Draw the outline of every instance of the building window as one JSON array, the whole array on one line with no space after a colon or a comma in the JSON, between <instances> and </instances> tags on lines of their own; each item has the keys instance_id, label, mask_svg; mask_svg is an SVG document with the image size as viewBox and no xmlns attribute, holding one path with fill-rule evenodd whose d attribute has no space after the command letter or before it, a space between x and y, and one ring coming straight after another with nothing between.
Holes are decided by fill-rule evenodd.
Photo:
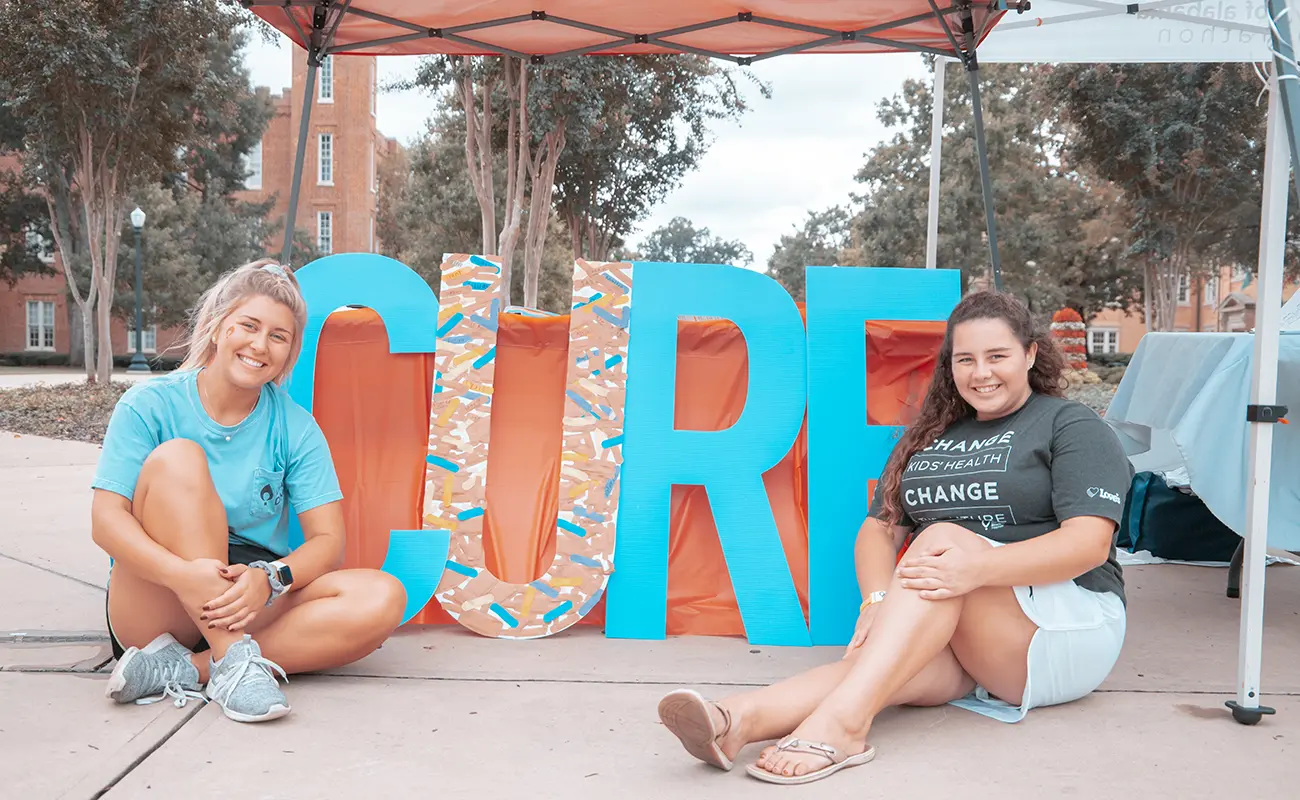
<instances>
[{"instance_id":1,"label":"building window","mask_svg":"<svg viewBox=\"0 0 1300 800\"><path fill-rule=\"evenodd\" d=\"M157 353L157 325L147 325L142 329L141 344L141 351L147 353ZM127 334L127 350L134 353L135 347L135 338L134 319L132 314L132 318L128 321Z\"/></svg>"},{"instance_id":2,"label":"building window","mask_svg":"<svg viewBox=\"0 0 1300 800\"><path fill-rule=\"evenodd\" d=\"M326 56L321 65L318 72L318 101L322 103L333 103L333 56Z\"/></svg>"},{"instance_id":3,"label":"building window","mask_svg":"<svg viewBox=\"0 0 1300 800\"><path fill-rule=\"evenodd\" d=\"M325 185L333 185L333 166L332 162L333 148L333 135L329 133L320 133L318 139L318 184Z\"/></svg>"},{"instance_id":4,"label":"building window","mask_svg":"<svg viewBox=\"0 0 1300 800\"><path fill-rule=\"evenodd\" d=\"M1219 294L1219 277L1212 277L1206 282L1205 289L1204 304L1213 307L1218 304Z\"/></svg>"},{"instance_id":5,"label":"building window","mask_svg":"<svg viewBox=\"0 0 1300 800\"><path fill-rule=\"evenodd\" d=\"M369 173L372 193L376 193L378 184L377 177L375 159L375 149L372 142L372 145L369 149Z\"/></svg>"},{"instance_id":6,"label":"building window","mask_svg":"<svg viewBox=\"0 0 1300 800\"><path fill-rule=\"evenodd\" d=\"M245 157L245 169L248 174L244 184L246 190L260 190L262 186L262 163L263 149L262 142L258 141Z\"/></svg>"},{"instance_id":7,"label":"building window","mask_svg":"<svg viewBox=\"0 0 1300 800\"><path fill-rule=\"evenodd\" d=\"M1178 304L1186 306L1189 302L1189 297L1190 283L1188 273L1184 273L1178 278L1177 299Z\"/></svg>"},{"instance_id":8,"label":"building window","mask_svg":"<svg viewBox=\"0 0 1300 800\"><path fill-rule=\"evenodd\" d=\"M55 347L55 305L54 301L27 301L26 305L27 323L27 350L53 351Z\"/></svg>"},{"instance_id":9,"label":"building window","mask_svg":"<svg viewBox=\"0 0 1300 800\"><path fill-rule=\"evenodd\" d=\"M332 253L332 212L326 211L321 211L317 213L317 248L321 255L328 255Z\"/></svg>"},{"instance_id":10,"label":"building window","mask_svg":"<svg viewBox=\"0 0 1300 800\"><path fill-rule=\"evenodd\" d=\"M369 227L370 251L373 253L378 252L375 245L375 239L374 230L375 220L372 215L369 220Z\"/></svg>"},{"instance_id":11,"label":"building window","mask_svg":"<svg viewBox=\"0 0 1300 800\"><path fill-rule=\"evenodd\" d=\"M370 83L371 87L370 98L370 112L372 116L376 116L377 96L377 72L376 61L372 58L370 66Z\"/></svg>"},{"instance_id":12,"label":"building window","mask_svg":"<svg viewBox=\"0 0 1300 800\"><path fill-rule=\"evenodd\" d=\"M1110 328L1090 328L1088 334L1088 354L1114 354L1119 352L1118 329Z\"/></svg>"}]
</instances>

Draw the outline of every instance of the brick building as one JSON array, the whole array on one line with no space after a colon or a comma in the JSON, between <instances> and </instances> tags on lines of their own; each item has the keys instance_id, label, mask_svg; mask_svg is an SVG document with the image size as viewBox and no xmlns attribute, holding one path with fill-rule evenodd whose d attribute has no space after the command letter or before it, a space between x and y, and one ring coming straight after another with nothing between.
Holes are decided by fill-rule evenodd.
<instances>
[{"instance_id":1,"label":"brick building","mask_svg":"<svg viewBox=\"0 0 1300 800\"><path fill-rule=\"evenodd\" d=\"M319 69L295 229L308 233L321 253L372 252L379 250L375 235L378 171L383 159L398 150L398 142L379 133L376 124L376 65L374 57L351 56L329 60ZM0 282L0 354L68 354L70 349L71 314L80 317L76 305L68 296L57 253L52 248L47 262L57 271L54 276L25 277L11 287ZM276 196L272 217L284 219L287 211L306 80L306 55L295 47L291 85L276 95L263 87L275 109L261 143L249 154L246 190L236 194L242 199L259 201ZM146 327L143 348L148 354L167 349L184 331L177 329L159 331ZM114 354L122 355L134 352L134 336L125 322L114 320L112 337ZM282 241L267 242L267 255L279 255ZM17 163L12 155L0 160L0 171ZM148 219L143 232L147 254Z\"/></svg>"},{"instance_id":2,"label":"brick building","mask_svg":"<svg viewBox=\"0 0 1300 800\"><path fill-rule=\"evenodd\" d=\"M1255 304L1259 284L1243 269L1224 267L1217 276L1194 279L1185 276L1180 284L1175 314L1174 331L1236 332L1252 330L1255 324ZM1105 310L1088 321L1087 342L1089 354L1134 353L1143 335L1147 332L1142 309L1138 308L1135 312L1126 313L1118 310ZM1283 303L1300 289L1300 284L1289 282L1283 285Z\"/></svg>"}]
</instances>

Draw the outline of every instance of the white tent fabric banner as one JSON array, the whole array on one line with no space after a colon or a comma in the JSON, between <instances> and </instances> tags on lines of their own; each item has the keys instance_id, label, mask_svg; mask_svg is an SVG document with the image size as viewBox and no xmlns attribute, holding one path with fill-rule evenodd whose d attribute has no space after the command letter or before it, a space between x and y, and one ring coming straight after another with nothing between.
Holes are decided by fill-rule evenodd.
<instances>
[{"instance_id":1,"label":"white tent fabric banner","mask_svg":"<svg viewBox=\"0 0 1300 800\"><path fill-rule=\"evenodd\" d=\"M1205 0L1198 2L1167 0L1137 4L1137 14L1127 13L1131 4L1106 0L1033 0L1031 10L1023 14L1007 14L977 49L980 62L1165 63L1262 62L1271 61L1268 10L1264 0Z\"/></svg>"}]
</instances>

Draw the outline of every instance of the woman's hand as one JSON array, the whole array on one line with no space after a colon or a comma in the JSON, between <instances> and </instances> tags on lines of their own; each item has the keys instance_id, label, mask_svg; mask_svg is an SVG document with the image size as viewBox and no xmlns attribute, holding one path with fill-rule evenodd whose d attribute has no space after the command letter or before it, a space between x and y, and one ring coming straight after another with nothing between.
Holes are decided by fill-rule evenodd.
<instances>
[{"instance_id":1,"label":"woman's hand","mask_svg":"<svg viewBox=\"0 0 1300 800\"><path fill-rule=\"evenodd\" d=\"M984 585L982 563L975 552L946 544L940 544L915 552L909 551L908 555L900 564L897 571L902 587L918 590L922 598L932 600L948 599L966 594Z\"/></svg>"},{"instance_id":2,"label":"woman's hand","mask_svg":"<svg viewBox=\"0 0 1300 800\"><path fill-rule=\"evenodd\" d=\"M166 576L165 584L178 598L186 609L198 609L215 594L219 594L229 587L229 582L221 571L227 568L223 561L208 558L190 559L174 559L177 565L171 573Z\"/></svg>"},{"instance_id":3,"label":"woman's hand","mask_svg":"<svg viewBox=\"0 0 1300 800\"><path fill-rule=\"evenodd\" d=\"M234 583L224 593L207 603L200 618L207 621L209 628L223 628L233 632L244 628L253 621L266 604L271 592L269 577L263 569L251 569L241 563L221 569L222 577Z\"/></svg>"},{"instance_id":4,"label":"woman's hand","mask_svg":"<svg viewBox=\"0 0 1300 800\"><path fill-rule=\"evenodd\" d=\"M847 659L864 644L867 638L880 603L873 603L861 611L857 621L854 634L842 658Z\"/></svg>"}]
</instances>

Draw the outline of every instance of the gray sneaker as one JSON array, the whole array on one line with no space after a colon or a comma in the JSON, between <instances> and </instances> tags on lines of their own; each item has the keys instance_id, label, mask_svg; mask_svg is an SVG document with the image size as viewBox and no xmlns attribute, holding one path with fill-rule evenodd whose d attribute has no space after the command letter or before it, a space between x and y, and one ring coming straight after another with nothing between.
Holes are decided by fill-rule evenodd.
<instances>
[{"instance_id":1,"label":"gray sneaker","mask_svg":"<svg viewBox=\"0 0 1300 800\"><path fill-rule=\"evenodd\" d=\"M105 695L118 703L148 704L170 697L177 707L183 707L190 698L203 700L198 670L190 660L191 651L182 645L170 633L163 633L143 649L132 647L126 650L110 675Z\"/></svg>"},{"instance_id":2,"label":"gray sneaker","mask_svg":"<svg viewBox=\"0 0 1300 800\"><path fill-rule=\"evenodd\" d=\"M259 645L246 633L241 640L230 645L221 661L211 663L210 678L206 688L207 697L221 705L226 716L240 722L256 722L276 719L289 713L290 707L284 694L280 691L275 676L277 672L288 681L286 673L277 664L262 657Z\"/></svg>"}]
</instances>

